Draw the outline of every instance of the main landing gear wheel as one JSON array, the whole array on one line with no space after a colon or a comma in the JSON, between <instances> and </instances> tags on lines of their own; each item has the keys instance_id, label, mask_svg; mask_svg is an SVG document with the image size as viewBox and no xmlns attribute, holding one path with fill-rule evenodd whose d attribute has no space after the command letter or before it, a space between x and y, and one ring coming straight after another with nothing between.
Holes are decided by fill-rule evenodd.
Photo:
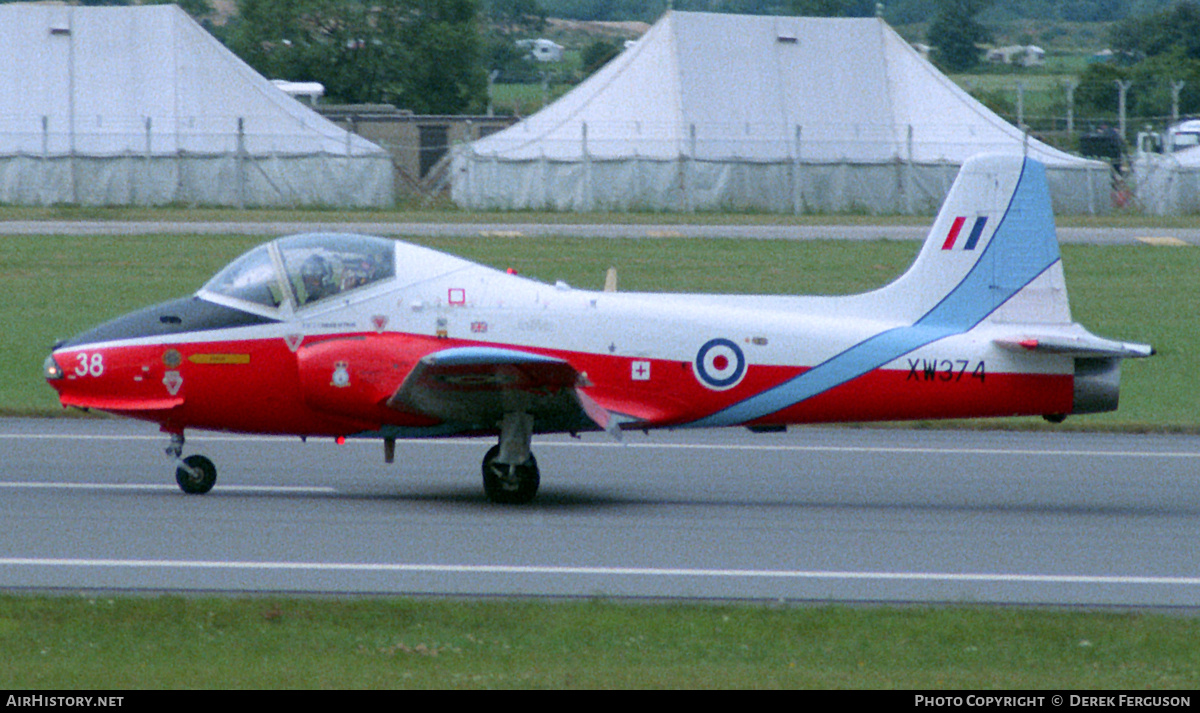
<instances>
[{"instance_id":1,"label":"main landing gear wheel","mask_svg":"<svg viewBox=\"0 0 1200 713\"><path fill-rule=\"evenodd\" d=\"M483 459L482 468L484 491L491 501L502 504L523 504L531 502L535 497L540 484L540 476L535 457L531 454L525 463L518 465L501 464L494 461L500 453L500 446L496 445L489 450Z\"/></svg>"},{"instance_id":2,"label":"main landing gear wheel","mask_svg":"<svg viewBox=\"0 0 1200 713\"><path fill-rule=\"evenodd\" d=\"M204 494L211 490L215 483L217 475L215 466L211 460L202 455L192 455L182 460L182 464L176 470L176 481L183 492L189 494Z\"/></svg>"}]
</instances>

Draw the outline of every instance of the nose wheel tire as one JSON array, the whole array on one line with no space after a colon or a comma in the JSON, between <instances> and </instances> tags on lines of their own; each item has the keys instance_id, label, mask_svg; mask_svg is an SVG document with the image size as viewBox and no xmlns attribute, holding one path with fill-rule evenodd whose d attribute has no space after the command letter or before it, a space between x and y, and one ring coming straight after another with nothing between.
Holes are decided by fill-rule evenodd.
<instances>
[{"instance_id":1,"label":"nose wheel tire","mask_svg":"<svg viewBox=\"0 0 1200 713\"><path fill-rule=\"evenodd\" d=\"M215 483L217 475L215 466L211 460L201 455L192 455L182 460L182 464L176 470L176 480L181 490L188 494L204 494L211 490Z\"/></svg>"},{"instance_id":2,"label":"nose wheel tire","mask_svg":"<svg viewBox=\"0 0 1200 713\"><path fill-rule=\"evenodd\" d=\"M490 501L501 504L523 504L531 502L535 497L540 484L540 476L536 460L531 453L527 462L517 465L504 464L495 462L501 448L497 445L492 447L485 456L482 465L484 491Z\"/></svg>"}]
</instances>

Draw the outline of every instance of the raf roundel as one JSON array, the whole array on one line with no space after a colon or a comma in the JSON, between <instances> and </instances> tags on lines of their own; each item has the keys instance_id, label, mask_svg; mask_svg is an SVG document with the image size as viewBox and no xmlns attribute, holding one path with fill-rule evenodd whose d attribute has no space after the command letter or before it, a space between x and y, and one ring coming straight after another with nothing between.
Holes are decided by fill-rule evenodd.
<instances>
[{"instance_id":1,"label":"raf roundel","mask_svg":"<svg viewBox=\"0 0 1200 713\"><path fill-rule=\"evenodd\" d=\"M736 386L746 374L746 363L744 354L733 341L723 338L708 340L699 350L692 367L697 379L708 388L714 390L725 390Z\"/></svg>"}]
</instances>

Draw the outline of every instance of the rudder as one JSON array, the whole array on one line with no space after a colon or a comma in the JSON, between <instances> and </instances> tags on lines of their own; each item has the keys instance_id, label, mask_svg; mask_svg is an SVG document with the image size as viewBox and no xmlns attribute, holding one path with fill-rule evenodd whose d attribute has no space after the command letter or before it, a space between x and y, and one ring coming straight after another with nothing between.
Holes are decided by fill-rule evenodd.
<instances>
[{"instance_id":1,"label":"rudder","mask_svg":"<svg viewBox=\"0 0 1200 713\"><path fill-rule=\"evenodd\" d=\"M1026 320L1045 322L1070 321L1056 232L1044 165L1035 160L1013 155L984 154L965 161L916 260L906 273L885 289L890 299L898 301L914 323L968 329L997 312ZM1005 304L1019 295L1012 306Z\"/></svg>"}]
</instances>

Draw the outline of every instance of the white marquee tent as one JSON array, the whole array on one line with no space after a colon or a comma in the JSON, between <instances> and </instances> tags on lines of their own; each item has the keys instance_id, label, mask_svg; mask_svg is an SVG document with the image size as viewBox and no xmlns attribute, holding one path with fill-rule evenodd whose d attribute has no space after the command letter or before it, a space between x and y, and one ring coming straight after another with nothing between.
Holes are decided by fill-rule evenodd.
<instances>
[{"instance_id":1,"label":"white marquee tent","mask_svg":"<svg viewBox=\"0 0 1200 713\"><path fill-rule=\"evenodd\" d=\"M1200 213L1200 146L1169 153L1139 153L1131 163L1135 194L1139 205L1145 212L1156 215L1188 215Z\"/></svg>"},{"instance_id":2,"label":"white marquee tent","mask_svg":"<svg viewBox=\"0 0 1200 713\"><path fill-rule=\"evenodd\" d=\"M832 211L931 212L937 209L964 159L978 152L1023 152L1046 163L1056 210L1069 213L1102 213L1110 208L1110 169L1106 164L1073 156L1026 136L967 94L925 60L881 19L768 17L669 11L635 44L558 101L512 127L459 148L455 155L452 194L458 204L475 209L504 208L651 210L752 209L785 212Z\"/></svg>"},{"instance_id":3,"label":"white marquee tent","mask_svg":"<svg viewBox=\"0 0 1200 713\"><path fill-rule=\"evenodd\" d=\"M244 63L176 6L92 7L10 4L0 8L0 203L154 204L177 203L247 206L320 204L346 206L391 204L393 175L389 155L378 146L341 129L288 96Z\"/></svg>"}]
</instances>

